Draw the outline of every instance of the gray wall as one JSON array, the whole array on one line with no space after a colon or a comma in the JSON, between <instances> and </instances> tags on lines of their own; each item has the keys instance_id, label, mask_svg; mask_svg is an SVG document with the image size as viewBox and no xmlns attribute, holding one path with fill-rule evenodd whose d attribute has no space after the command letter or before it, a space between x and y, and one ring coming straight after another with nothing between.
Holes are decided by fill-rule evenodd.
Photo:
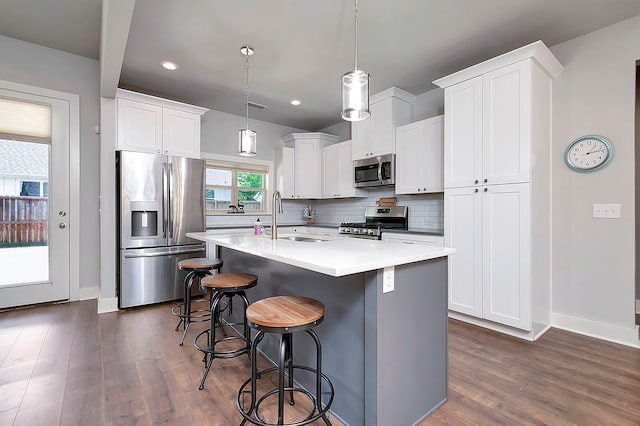
<instances>
[{"instance_id":1,"label":"gray wall","mask_svg":"<svg viewBox=\"0 0 640 426\"><path fill-rule=\"evenodd\" d=\"M205 152L231 156L237 156L238 148L238 131L246 127L246 117L210 110L202 116L201 144L201 151ZM257 133L257 152L255 158L274 161L276 148L284 146L280 138L287 134L297 132L307 132L305 130L288 127L251 119L250 114L249 127Z\"/></svg>"},{"instance_id":2,"label":"gray wall","mask_svg":"<svg viewBox=\"0 0 640 426\"><path fill-rule=\"evenodd\" d=\"M79 216L70 226L80 226L80 258L79 267L80 289L99 286L99 220L98 207L99 185L99 135L94 132L94 128L99 122L99 65L98 61L6 37L0 35L0 55L3 59L0 63L0 79L80 95L80 207Z\"/></svg>"},{"instance_id":3,"label":"gray wall","mask_svg":"<svg viewBox=\"0 0 640 426\"><path fill-rule=\"evenodd\" d=\"M554 323L561 322L595 334L605 334L623 339L624 335L633 335L635 289L634 238L635 215L634 206L634 127L635 63L640 57L640 16L555 46L551 49L566 69L554 80L552 167L553 179L552 217L553 221L553 303ZM593 133L604 135L613 141L617 152L615 160L605 169L593 174L579 174L571 172L563 163L563 153L568 143L580 136ZM592 219L592 207L593 203L621 203L621 219Z\"/></svg>"}]
</instances>

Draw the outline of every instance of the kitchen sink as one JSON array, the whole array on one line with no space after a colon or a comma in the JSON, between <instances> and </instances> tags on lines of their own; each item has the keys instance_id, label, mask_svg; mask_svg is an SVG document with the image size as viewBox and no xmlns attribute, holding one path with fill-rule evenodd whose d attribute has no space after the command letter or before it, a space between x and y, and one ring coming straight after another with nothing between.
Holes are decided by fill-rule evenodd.
<instances>
[{"instance_id":1,"label":"kitchen sink","mask_svg":"<svg viewBox=\"0 0 640 426\"><path fill-rule=\"evenodd\" d=\"M325 239L317 238L313 237L297 236L288 236L284 237L280 237L277 239L282 239L286 240L302 242L321 242L328 241Z\"/></svg>"}]
</instances>

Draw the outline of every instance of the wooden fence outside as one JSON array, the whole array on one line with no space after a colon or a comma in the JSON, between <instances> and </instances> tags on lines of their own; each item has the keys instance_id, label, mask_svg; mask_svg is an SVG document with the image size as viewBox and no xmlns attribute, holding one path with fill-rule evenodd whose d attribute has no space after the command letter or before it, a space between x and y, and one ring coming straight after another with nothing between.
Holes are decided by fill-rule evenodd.
<instances>
[{"instance_id":1,"label":"wooden fence outside","mask_svg":"<svg viewBox=\"0 0 640 426\"><path fill-rule=\"evenodd\" d=\"M32 243L47 242L48 236L48 199L39 197L0 196L0 243Z\"/></svg>"}]
</instances>

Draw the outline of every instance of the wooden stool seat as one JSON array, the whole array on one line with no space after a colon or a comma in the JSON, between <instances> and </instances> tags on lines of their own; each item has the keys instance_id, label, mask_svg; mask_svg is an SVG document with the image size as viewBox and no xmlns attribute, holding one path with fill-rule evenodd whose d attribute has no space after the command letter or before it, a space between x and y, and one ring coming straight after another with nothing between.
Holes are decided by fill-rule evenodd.
<instances>
[{"instance_id":1,"label":"wooden stool seat","mask_svg":"<svg viewBox=\"0 0 640 426\"><path fill-rule=\"evenodd\" d=\"M228 273L223 273L204 277L201 281L201 286L218 291L237 291L247 289L253 287L257 284L258 278L256 275L246 273L230 272Z\"/></svg>"},{"instance_id":2,"label":"wooden stool seat","mask_svg":"<svg viewBox=\"0 0 640 426\"><path fill-rule=\"evenodd\" d=\"M190 258L188 259L184 259L178 262L179 269L186 270L207 270L216 269L220 268L223 264L223 260L216 258Z\"/></svg>"},{"instance_id":3,"label":"wooden stool seat","mask_svg":"<svg viewBox=\"0 0 640 426\"><path fill-rule=\"evenodd\" d=\"M325 310L323 304L317 300L306 297L298 296L275 296L253 302L247 309L247 319L256 326L281 329L286 328L292 328L310 325L316 325L323 319Z\"/></svg>"}]
</instances>

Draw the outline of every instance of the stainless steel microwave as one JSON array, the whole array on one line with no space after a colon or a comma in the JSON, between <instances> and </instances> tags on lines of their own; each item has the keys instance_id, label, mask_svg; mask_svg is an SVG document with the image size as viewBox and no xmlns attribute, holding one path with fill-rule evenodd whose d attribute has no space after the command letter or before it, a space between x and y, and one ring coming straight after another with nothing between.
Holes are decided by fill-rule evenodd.
<instances>
[{"instance_id":1,"label":"stainless steel microwave","mask_svg":"<svg viewBox=\"0 0 640 426\"><path fill-rule=\"evenodd\" d=\"M354 169L354 183L355 187L366 187L387 186L395 184L395 154L387 154L364 159L353 161Z\"/></svg>"}]
</instances>

